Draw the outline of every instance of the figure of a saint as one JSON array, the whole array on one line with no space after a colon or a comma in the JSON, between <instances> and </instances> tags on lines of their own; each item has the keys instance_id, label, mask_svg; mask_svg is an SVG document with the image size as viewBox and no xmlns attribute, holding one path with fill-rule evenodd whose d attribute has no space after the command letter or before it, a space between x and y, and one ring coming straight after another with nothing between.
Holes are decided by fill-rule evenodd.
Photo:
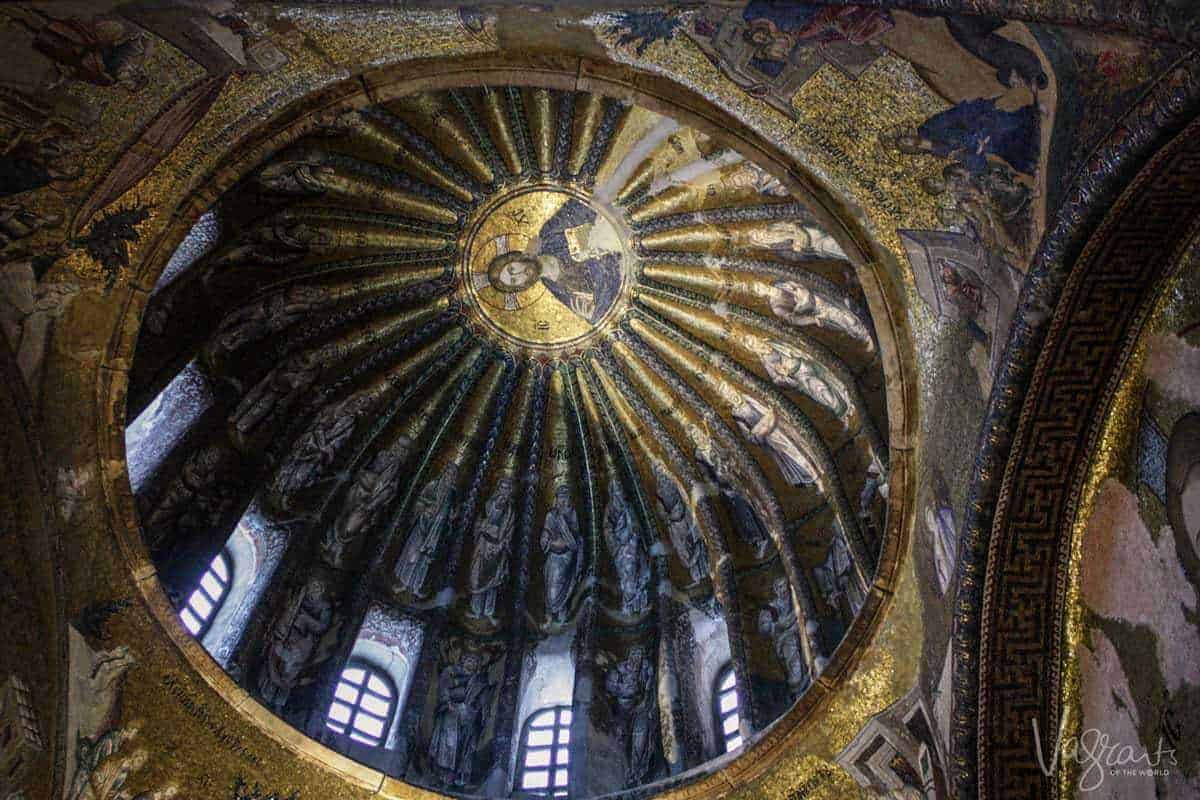
<instances>
[{"instance_id":1,"label":"figure of a saint","mask_svg":"<svg viewBox=\"0 0 1200 800\"><path fill-rule=\"evenodd\" d=\"M788 344L757 339L752 341L750 347L759 355L762 365L774 383L778 386L797 390L826 408L840 419L849 409L848 394L844 386L821 364Z\"/></svg>"},{"instance_id":2,"label":"figure of a saint","mask_svg":"<svg viewBox=\"0 0 1200 800\"><path fill-rule=\"evenodd\" d=\"M540 544L545 557L544 568L545 600L550 619L554 623L565 622L571 599L582 570L581 540L577 515L573 506L570 489L566 483L560 483L555 490L555 500L545 517Z\"/></svg>"},{"instance_id":3,"label":"figure of a saint","mask_svg":"<svg viewBox=\"0 0 1200 800\"><path fill-rule=\"evenodd\" d=\"M633 617L642 614L650 604L648 592L650 576L648 559L641 541L640 533L631 513L619 481L614 479L610 482L609 499L605 512L604 535L613 558L620 588L622 612Z\"/></svg>"},{"instance_id":4,"label":"figure of a saint","mask_svg":"<svg viewBox=\"0 0 1200 800\"><path fill-rule=\"evenodd\" d=\"M605 676L605 687L616 706L626 754L626 786L634 786L643 782L650 768L653 756L653 732L657 726L657 694L655 690L653 664L641 646L634 646L625 659L610 667Z\"/></svg>"},{"instance_id":5,"label":"figure of a saint","mask_svg":"<svg viewBox=\"0 0 1200 800\"><path fill-rule=\"evenodd\" d=\"M810 679L800 640L801 633L786 578L778 577L773 584L774 596L760 612L758 622L759 631L773 642L776 655L784 669L789 686L797 693L808 687Z\"/></svg>"},{"instance_id":6,"label":"figure of a saint","mask_svg":"<svg viewBox=\"0 0 1200 800\"><path fill-rule=\"evenodd\" d=\"M829 551L823 563L814 569L814 574L830 606L838 609L847 622L857 615L865 600L864 588L860 583L850 550L840 529L835 532Z\"/></svg>"},{"instance_id":7,"label":"figure of a saint","mask_svg":"<svg viewBox=\"0 0 1200 800\"><path fill-rule=\"evenodd\" d=\"M723 457L719 455L714 444L710 441L696 449L696 460L701 466L707 479L712 482L726 499L729 505L735 529L739 535L754 551L757 558L762 558L766 553L770 544L769 533L760 513L751 499L742 494L737 488L737 482L730 467Z\"/></svg>"},{"instance_id":8,"label":"figure of a saint","mask_svg":"<svg viewBox=\"0 0 1200 800\"><path fill-rule=\"evenodd\" d=\"M514 480L508 476L501 478L474 526L475 549L470 566L469 583L471 612L473 616L495 621L495 606L500 587L508 575L510 542L516 519L516 512L513 500Z\"/></svg>"},{"instance_id":9,"label":"figure of a saint","mask_svg":"<svg viewBox=\"0 0 1200 800\"><path fill-rule=\"evenodd\" d=\"M319 366L314 353L306 352L289 358L274 369L241 400L234 413L233 422L237 433L244 437L252 433L257 426L280 405L281 401L289 400L309 387L319 372Z\"/></svg>"},{"instance_id":10,"label":"figure of a saint","mask_svg":"<svg viewBox=\"0 0 1200 800\"><path fill-rule=\"evenodd\" d=\"M404 548L395 569L396 588L410 593L419 598L425 597L424 586L429 568L437 556L442 540L450 525L456 494L457 464L450 462L444 468L440 476L429 481L419 494L412 512L412 521Z\"/></svg>"},{"instance_id":11,"label":"figure of a saint","mask_svg":"<svg viewBox=\"0 0 1200 800\"><path fill-rule=\"evenodd\" d=\"M940 471L935 469L932 475L932 494L925 508L924 519L926 527L933 541L935 571L941 593L945 595L951 584L957 560L957 527L948 488Z\"/></svg>"},{"instance_id":12,"label":"figure of a saint","mask_svg":"<svg viewBox=\"0 0 1200 800\"><path fill-rule=\"evenodd\" d=\"M752 443L767 449L787 482L794 486L806 486L817 482L818 471L812 459L802 448L800 435L789 422L755 398L730 389L726 394L730 403L732 415L743 435Z\"/></svg>"},{"instance_id":13,"label":"figure of a saint","mask_svg":"<svg viewBox=\"0 0 1200 800\"><path fill-rule=\"evenodd\" d=\"M874 351L874 341L867 327L851 307L849 299L832 296L810 288L799 282L782 280L772 284L754 283L755 292L765 297L773 313L781 319L795 326L814 326L839 332L856 340L869 352Z\"/></svg>"},{"instance_id":14,"label":"figure of a saint","mask_svg":"<svg viewBox=\"0 0 1200 800\"><path fill-rule=\"evenodd\" d=\"M362 546L362 535L375 521L381 511L394 496L399 485L400 469L407 457L411 441L407 436L401 436L391 446L378 452L369 464L359 469L332 526L327 530L321 541L321 554L326 563L337 568L344 568L349 560L357 556Z\"/></svg>"},{"instance_id":15,"label":"figure of a saint","mask_svg":"<svg viewBox=\"0 0 1200 800\"><path fill-rule=\"evenodd\" d=\"M299 438L274 477L274 491L282 508L292 510L295 494L314 485L333 464L341 447L348 441L355 429L356 417L349 409L349 403L339 403L327 407L318 413L306 431Z\"/></svg>"},{"instance_id":16,"label":"figure of a saint","mask_svg":"<svg viewBox=\"0 0 1200 800\"><path fill-rule=\"evenodd\" d=\"M656 467L657 492L656 497L660 513L665 520L672 543L677 553L686 566L693 580L697 582L709 577L709 565L707 552L699 531L694 512L676 481L661 467Z\"/></svg>"},{"instance_id":17,"label":"figure of a saint","mask_svg":"<svg viewBox=\"0 0 1200 800\"><path fill-rule=\"evenodd\" d=\"M429 748L430 760L446 785L462 787L470 783L475 749L483 727L483 712L491 691L487 659L472 650L465 650L459 660L444 667L438 677L437 705L434 717L434 726Z\"/></svg>"},{"instance_id":18,"label":"figure of a saint","mask_svg":"<svg viewBox=\"0 0 1200 800\"><path fill-rule=\"evenodd\" d=\"M258 681L259 693L268 706L277 711L282 710L292 690L306 682L306 672L329 657L335 643L334 608L329 589L320 577L311 577L307 583L297 589L273 624L268 636L266 657Z\"/></svg>"}]
</instances>

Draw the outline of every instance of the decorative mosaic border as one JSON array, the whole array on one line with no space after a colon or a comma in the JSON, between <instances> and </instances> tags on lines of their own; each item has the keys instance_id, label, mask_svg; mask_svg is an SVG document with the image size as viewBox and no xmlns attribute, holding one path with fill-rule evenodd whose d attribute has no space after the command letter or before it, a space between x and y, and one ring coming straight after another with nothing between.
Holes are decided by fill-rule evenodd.
<instances>
[{"instance_id":1,"label":"decorative mosaic border","mask_svg":"<svg viewBox=\"0 0 1200 800\"><path fill-rule=\"evenodd\" d=\"M1153 297L1167 263L1145 255L1175 251L1184 226L1200 209L1194 189L1200 185L1200 160L1191 149L1199 122L1169 145L1129 184L1129 177L1165 138L1179 131L1200 105L1200 65L1193 56L1176 68L1118 126L1077 175L1053 229L1046 236L1022 294L1021 305L981 431L962 536L954 626L953 770L958 797L1039 797L1051 794L1051 780L1041 772L1033 744L1031 718L1044 730L1057 730L1062 613L1069 544L1059 533L1069 531L1089 450L1085 446L1111 395L1112 376ZM1099 216L1128 184L1111 214L1098 228Z\"/></svg>"}]
</instances>

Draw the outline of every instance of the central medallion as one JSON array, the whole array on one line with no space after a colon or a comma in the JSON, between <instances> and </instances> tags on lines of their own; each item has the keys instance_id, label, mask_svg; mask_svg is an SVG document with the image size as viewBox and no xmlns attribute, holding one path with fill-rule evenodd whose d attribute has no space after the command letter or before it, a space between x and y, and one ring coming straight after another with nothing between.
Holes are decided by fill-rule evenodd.
<instances>
[{"instance_id":1,"label":"central medallion","mask_svg":"<svg viewBox=\"0 0 1200 800\"><path fill-rule=\"evenodd\" d=\"M580 346L605 327L623 302L632 259L624 226L610 208L579 192L545 184L519 188L498 196L479 211L466 239L462 269L467 305L478 322L511 345L536 352L557 353Z\"/></svg>"}]
</instances>

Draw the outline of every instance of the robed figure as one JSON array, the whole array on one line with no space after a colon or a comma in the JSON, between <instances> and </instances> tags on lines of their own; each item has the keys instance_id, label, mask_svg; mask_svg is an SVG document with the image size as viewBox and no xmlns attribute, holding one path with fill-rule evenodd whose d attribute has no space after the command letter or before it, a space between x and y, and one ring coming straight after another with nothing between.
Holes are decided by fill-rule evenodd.
<instances>
[{"instance_id":1,"label":"robed figure","mask_svg":"<svg viewBox=\"0 0 1200 800\"><path fill-rule=\"evenodd\" d=\"M742 540L752 548L758 558L762 558L766 553L770 545L770 536L766 525L753 500L743 495L737 488L738 482L730 467L711 444L697 448L695 452L696 460L700 464L707 479L711 481L726 499L733 517L734 527Z\"/></svg>"},{"instance_id":2,"label":"robed figure","mask_svg":"<svg viewBox=\"0 0 1200 800\"><path fill-rule=\"evenodd\" d=\"M852 555L842 533L839 529L835 534L825 561L821 565L814 568L814 574L830 606L837 609L845 620L849 621L858 613L865 601L865 593L859 581Z\"/></svg>"},{"instance_id":3,"label":"robed figure","mask_svg":"<svg viewBox=\"0 0 1200 800\"><path fill-rule=\"evenodd\" d=\"M333 601L323 580L313 577L291 596L282 612L276 619L268 635L267 650L258 685L260 695L267 705L278 711L287 703L291 690L305 683L305 674L314 665L322 662L330 656L336 640Z\"/></svg>"},{"instance_id":4,"label":"robed figure","mask_svg":"<svg viewBox=\"0 0 1200 800\"><path fill-rule=\"evenodd\" d=\"M621 597L621 609L624 614L634 616L639 615L647 609L649 602L648 589L650 577L649 563L642 544L639 530L633 518L619 482L613 480L610 485L610 494L604 521L604 534L614 561Z\"/></svg>"},{"instance_id":5,"label":"robed figure","mask_svg":"<svg viewBox=\"0 0 1200 800\"><path fill-rule=\"evenodd\" d=\"M470 782L475 749L483 727L483 710L487 703L491 687L488 672L489 663L482 655L469 650L464 652L457 663L451 663L442 669L438 683L438 699L429 751L431 761L446 785L465 786Z\"/></svg>"},{"instance_id":6,"label":"robed figure","mask_svg":"<svg viewBox=\"0 0 1200 800\"><path fill-rule=\"evenodd\" d=\"M658 509L664 518L673 544L677 553L686 566L693 580L697 582L709 577L709 566L707 553L692 509L677 483L664 470L656 468Z\"/></svg>"},{"instance_id":7,"label":"robed figure","mask_svg":"<svg viewBox=\"0 0 1200 800\"><path fill-rule=\"evenodd\" d=\"M625 742L627 760L626 767L626 786L638 785L644 781L651 765L653 754L653 733L657 726L657 693L655 689L653 665L640 646L630 649L628 657L609 669L605 677L605 688L615 703Z\"/></svg>"},{"instance_id":8,"label":"robed figure","mask_svg":"<svg viewBox=\"0 0 1200 800\"><path fill-rule=\"evenodd\" d=\"M752 397L743 395L740 402L732 406L732 414L743 435L751 442L767 449L788 483L794 486L812 485L817 479L817 469L811 458L801 447L799 434L786 419L780 417L776 412Z\"/></svg>"},{"instance_id":9,"label":"robed figure","mask_svg":"<svg viewBox=\"0 0 1200 800\"><path fill-rule=\"evenodd\" d=\"M797 390L821 405L840 418L846 415L850 405L846 390L837 379L822 365L815 360L807 357L797 349L786 343L776 342L759 342L753 346L758 353L764 368L776 385Z\"/></svg>"},{"instance_id":10,"label":"robed figure","mask_svg":"<svg viewBox=\"0 0 1200 800\"><path fill-rule=\"evenodd\" d=\"M395 571L397 587L407 591L418 597L424 597L423 588L429 568L437 556L441 541L450 525L455 497L455 487L457 475L457 465L450 463L444 469L441 476L427 483L418 497L412 515L413 521L402 554Z\"/></svg>"},{"instance_id":11,"label":"robed figure","mask_svg":"<svg viewBox=\"0 0 1200 800\"><path fill-rule=\"evenodd\" d=\"M870 352L874 350L874 341L867 326L853 309L848 298L824 294L795 281L779 281L770 285L756 284L756 291L765 294L769 305L776 316L796 326L814 326L839 332L855 339Z\"/></svg>"},{"instance_id":12,"label":"robed figure","mask_svg":"<svg viewBox=\"0 0 1200 800\"><path fill-rule=\"evenodd\" d=\"M508 575L510 542L516 519L516 511L513 501L513 478L505 477L498 482L497 487L474 526L475 549L470 567L469 582L471 612L473 616L495 620L496 599L501 585Z\"/></svg>"},{"instance_id":13,"label":"robed figure","mask_svg":"<svg viewBox=\"0 0 1200 800\"><path fill-rule=\"evenodd\" d=\"M324 534L320 546L322 556L329 565L341 569L361 552L364 532L378 520L385 506L392 501L400 482L400 469L407 457L412 440L402 435L394 444L378 453L369 464L359 469L334 524Z\"/></svg>"},{"instance_id":14,"label":"robed figure","mask_svg":"<svg viewBox=\"0 0 1200 800\"><path fill-rule=\"evenodd\" d=\"M565 621L568 608L582 569L582 557L578 518L572 503L570 487L561 483L555 490L555 502L546 514L540 544L545 557L544 574L546 605L552 622L560 623Z\"/></svg>"},{"instance_id":15,"label":"robed figure","mask_svg":"<svg viewBox=\"0 0 1200 800\"><path fill-rule=\"evenodd\" d=\"M774 596L765 608L760 611L758 623L759 631L773 642L776 655L784 669L789 687L796 692L802 691L809 683L808 669L803 656L800 627L792 601L791 593L785 578L779 577L774 584Z\"/></svg>"}]
</instances>

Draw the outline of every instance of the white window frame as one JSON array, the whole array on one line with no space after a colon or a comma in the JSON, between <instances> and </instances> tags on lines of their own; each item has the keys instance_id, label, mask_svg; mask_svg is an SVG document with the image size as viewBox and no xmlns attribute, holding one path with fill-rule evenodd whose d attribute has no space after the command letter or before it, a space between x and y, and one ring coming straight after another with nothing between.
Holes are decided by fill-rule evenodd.
<instances>
[{"instance_id":1,"label":"white window frame","mask_svg":"<svg viewBox=\"0 0 1200 800\"><path fill-rule=\"evenodd\" d=\"M569 798L570 752L570 732L573 715L571 706L549 706L534 711L523 724L518 755L518 766L516 792L522 796ZM526 776L545 775L547 785L538 787L526 787ZM550 733L549 743L533 743L534 734Z\"/></svg>"},{"instance_id":2,"label":"white window frame","mask_svg":"<svg viewBox=\"0 0 1200 800\"><path fill-rule=\"evenodd\" d=\"M196 586L179 612L180 619L186 630L197 640L202 640L209 630L229 596L234 579L233 562L228 548L223 548L213 559L202 574ZM207 613L202 613L202 608L205 604L209 606Z\"/></svg>"}]
</instances>

